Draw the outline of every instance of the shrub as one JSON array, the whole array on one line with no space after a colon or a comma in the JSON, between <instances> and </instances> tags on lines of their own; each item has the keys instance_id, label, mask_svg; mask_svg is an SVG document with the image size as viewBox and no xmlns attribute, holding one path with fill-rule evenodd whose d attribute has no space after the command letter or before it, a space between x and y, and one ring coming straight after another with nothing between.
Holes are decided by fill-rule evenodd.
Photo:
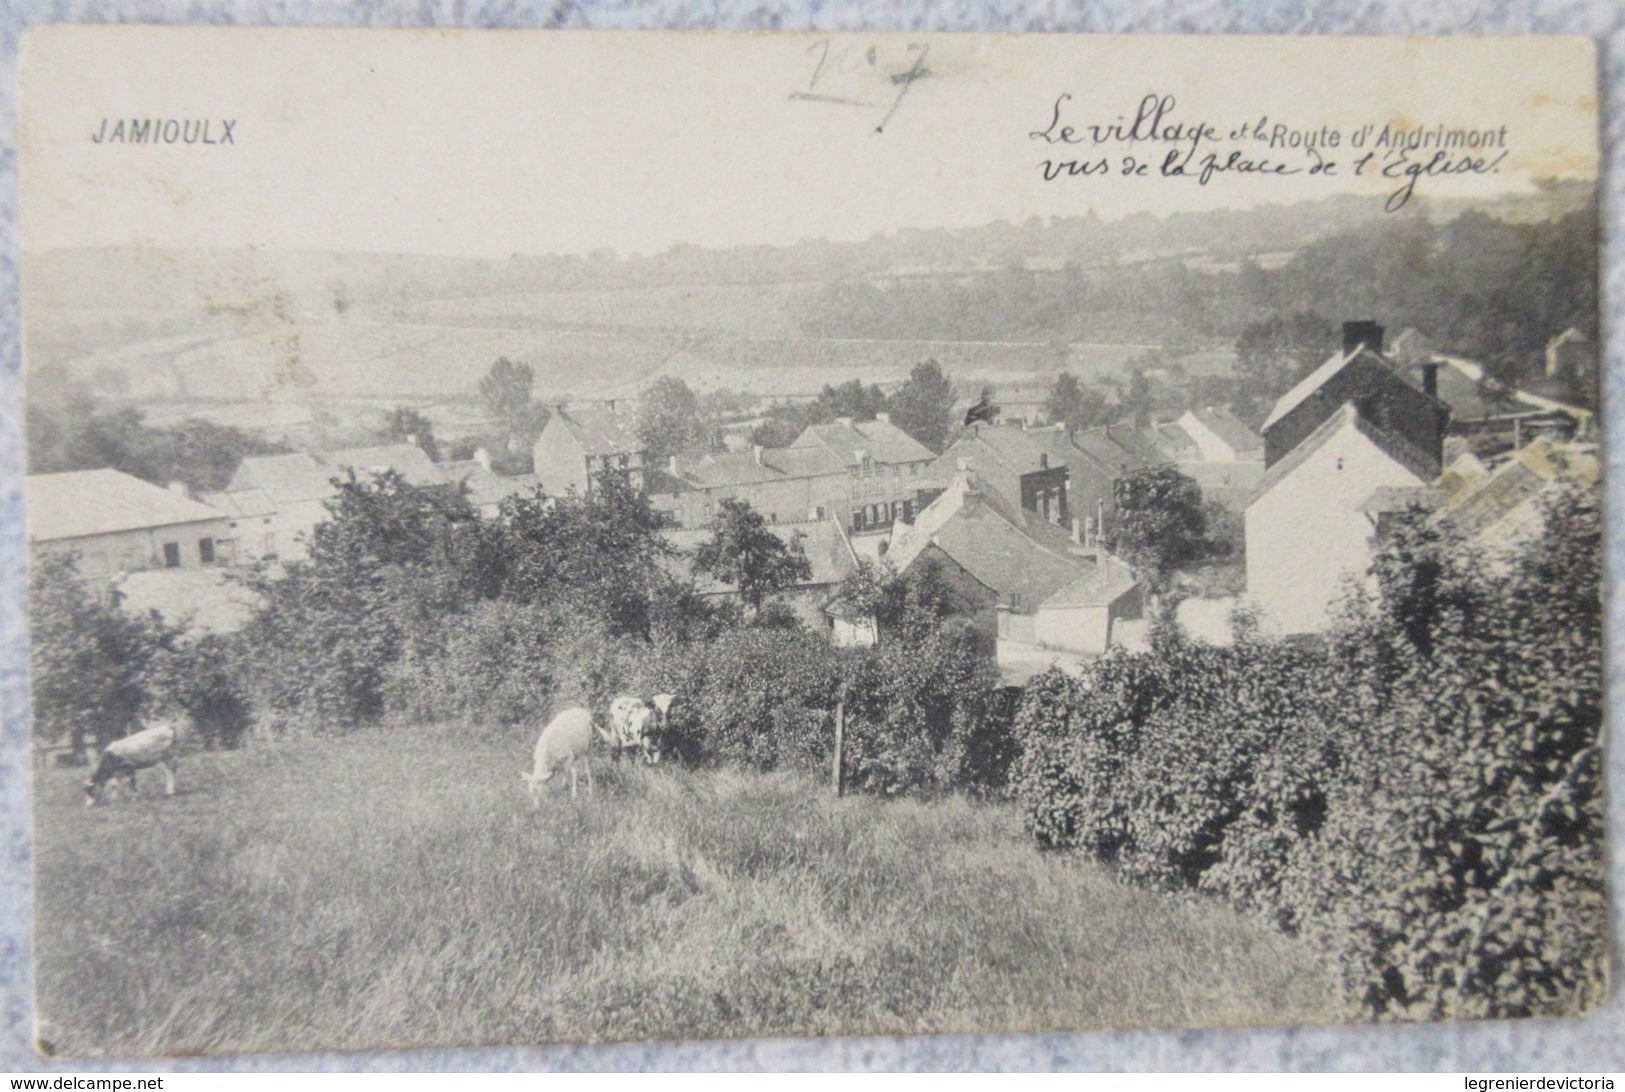
<instances>
[{"instance_id":1,"label":"shrub","mask_svg":"<svg viewBox=\"0 0 1625 1092\"><path fill-rule=\"evenodd\" d=\"M833 743L833 713L840 681L838 660L827 639L798 628L746 628L732 631L701 650L676 690L687 699L674 709L669 731L674 748L685 757L740 764L757 769L827 764Z\"/></svg>"},{"instance_id":2,"label":"shrub","mask_svg":"<svg viewBox=\"0 0 1625 1092\"><path fill-rule=\"evenodd\" d=\"M1601 516L1596 495L1570 489L1548 499L1542 534L1509 558L1485 557L1449 525L1414 514L1389 537L1372 564L1373 591L1351 600L1327 652L1261 641L1252 626L1239 625L1233 649L1207 648L1159 631L1148 654L1107 656L1074 680L1053 671L1029 683L1014 725L1020 749L1012 780L1031 832L1042 845L1078 847L1116 863L1122 875L1142 883L1212 891L1307 935L1333 960L1348 992L1378 1017L1495 1017L1566 1012L1603 996L1607 927L1601 843Z\"/></svg>"},{"instance_id":3,"label":"shrub","mask_svg":"<svg viewBox=\"0 0 1625 1092\"><path fill-rule=\"evenodd\" d=\"M1013 781L1030 830L1046 846L1077 846L1115 863L1126 878L1162 888L1197 888L1215 891L1252 906L1277 908L1279 848L1312 835L1337 755L1322 739L1324 710L1318 684L1324 658L1303 649L1251 643L1224 650L1162 635L1148 653L1108 656L1075 680L1054 672L1030 682L1015 722L1021 752Z\"/></svg>"},{"instance_id":4,"label":"shrub","mask_svg":"<svg viewBox=\"0 0 1625 1092\"><path fill-rule=\"evenodd\" d=\"M1297 899L1322 942L1337 945L1347 987L1378 1016L1493 1017L1562 1013L1604 996L1607 930L1602 845L1601 511L1595 495L1566 490L1548 499L1543 532L1507 564L1478 554L1447 525L1415 523L1396 536L1377 559L1378 593L1348 610L1339 645L1358 648L1347 683L1357 712L1338 727L1351 760L1350 776L1336 786L1314 857L1300 857Z\"/></svg>"},{"instance_id":5,"label":"shrub","mask_svg":"<svg viewBox=\"0 0 1625 1092\"><path fill-rule=\"evenodd\" d=\"M189 643L174 642L150 662L148 688L156 705L179 708L190 718L205 748L238 747L252 722L253 708L243 671L241 651L229 637L209 633Z\"/></svg>"},{"instance_id":6,"label":"shrub","mask_svg":"<svg viewBox=\"0 0 1625 1092\"><path fill-rule=\"evenodd\" d=\"M891 794L923 788L993 791L1004 787L1013 750L1009 729L1009 710L994 665L985 654L980 635L962 621L949 621L916 641L891 643L878 649L853 649L844 656L842 683L848 712L845 753L848 779L851 785Z\"/></svg>"},{"instance_id":7,"label":"shrub","mask_svg":"<svg viewBox=\"0 0 1625 1092\"><path fill-rule=\"evenodd\" d=\"M131 617L123 612L112 597L98 597L81 581L75 556L65 554L35 556L30 571L30 679L34 741L71 746L76 753L102 745L127 733L150 700L148 670L150 661L173 635L155 616Z\"/></svg>"}]
</instances>

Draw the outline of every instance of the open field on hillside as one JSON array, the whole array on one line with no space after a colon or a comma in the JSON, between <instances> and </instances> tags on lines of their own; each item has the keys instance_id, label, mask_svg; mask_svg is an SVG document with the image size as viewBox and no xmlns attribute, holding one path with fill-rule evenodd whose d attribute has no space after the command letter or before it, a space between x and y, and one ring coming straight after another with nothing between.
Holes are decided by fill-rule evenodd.
<instances>
[{"instance_id":1,"label":"open field on hillside","mask_svg":"<svg viewBox=\"0 0 1625 1092\"><path fill-rule=\"evenodd\" d=\"M155 776L139 800L120 792L102 809L83 808L74 771L48 770L36 780L37 921L37 998L42 1039L62 1054L190 1052L607 1039L1285 1022L1338 1019L1332 991L1309 951L1212 903L1131 890L1080 859L1036 852L1006 805L830 797L822 784L797 776L599 766L598 793L590 800L553 794L533 813L517 773L529 758L530 738L479 740L438 727L197 755L182 762L179 796L162 799Z\"/></svg>"}]
</instances>

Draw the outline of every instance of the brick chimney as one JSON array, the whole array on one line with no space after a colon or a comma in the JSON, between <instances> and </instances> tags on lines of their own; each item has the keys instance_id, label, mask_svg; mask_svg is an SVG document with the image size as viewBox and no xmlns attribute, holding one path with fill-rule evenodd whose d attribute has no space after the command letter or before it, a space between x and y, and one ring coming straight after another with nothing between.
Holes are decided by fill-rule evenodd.
<instances>
[{"instance_id":1,"label":"brick chimney","mask_svg":"<svg viewBox=\"0 0 1625 1092\"><path fill-rule=\"evenodd\" d=\"M753 456L754 462L758 465L762 465L763 455L763 448L761 444L753 445Z\"/></svg>"},{"instance_id":2,"label":"brick chimney","mask_svg":"<svg viewBox=\"0 0 1625 1092\"><path fill-rule=\"evenodd\" d=\"M1430 357L1421 362L1418 366L1422 376L1422 386L1425 393L1433 397L1438 398L1438 373L1443 364L1439 359Z\"/></svg>"},{"instance_id":3,"label":"brick chimney","mask_svg":"<svg viewBox=\"0 0 1625 1092\"><path fill-rule=\"evenodd\" d=\"M678 455L674 453L669 456L668 463L668 472L671 476L675 477L679 476L679 459Z\"/></svg>"},{"instance_id":4,"label":"brick chimney","mask_svg":"<svg viewBox=\"0 0 1625 1092\"><path fill-rule=\"evenodd\" d=\"M488 472L492 471L491 457L487 449L483 447L477 447L473 454L473 460L480 466Z\"/></svg>"},{"instance_id":5,"label":"brick chimney","mask_svg":"<svg viewBox=\"0 0 1625 1092\"><path fill-rule=\"evenodd\" d=\"M876 414L876 420L882 423L891 424L891 418L889 412L885 411L881 411Z\"/></svg>"},{"instance_id":6,"label":"brick chimney","mask_svg":"<svg viewBox=\"0 0 1625 1092\"><path fill-rule=\"evenodd\" d=\"M849 416L836 417L836 424L850 428L854 426L854 419Z\"/></svg>"},{"instance_id":7,"label":"brick chimney","mask_svg":"<svg viewBox=\"0 0 1625 1092\"><path fill-rule=\"evenodd\" d=\"M1384 327L1378 323L1370 320L1355 320L1344 322L1342 328L1342 341L1343 353L1346 357L1363 345L1366 349L1381 354L1384 350Z\"/></svg>"}]
</instances>

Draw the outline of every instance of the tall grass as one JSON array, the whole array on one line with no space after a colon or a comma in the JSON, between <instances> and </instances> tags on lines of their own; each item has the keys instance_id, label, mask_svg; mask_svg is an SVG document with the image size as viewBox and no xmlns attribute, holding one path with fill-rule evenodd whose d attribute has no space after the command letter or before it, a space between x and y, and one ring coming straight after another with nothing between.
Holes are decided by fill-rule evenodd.
<instances>
[{"instance_id":1,"label":"tall grass","mask_svg":"<svg viewBox=\"0 0 1625 1092\"><path fill-rule=\"evenodd\" d=\"M575 800L555 790L533 813L517 773L529 761L530 739L482 740L439 727L202 755L183 764L178 797L119 797L103 809L84 809L69 773L50 771L37 784L36 978L40 1036L47 1049L74 1055L415 1046L605 1039L1035 1029L1321 1020L1343 1016L1312 954L1210 903L1131 890L1081 859L1037 853L1009 807L964 802L830 798L825 787L798 776L598 765L597 796Z\"/></svg>"}]
</instances>

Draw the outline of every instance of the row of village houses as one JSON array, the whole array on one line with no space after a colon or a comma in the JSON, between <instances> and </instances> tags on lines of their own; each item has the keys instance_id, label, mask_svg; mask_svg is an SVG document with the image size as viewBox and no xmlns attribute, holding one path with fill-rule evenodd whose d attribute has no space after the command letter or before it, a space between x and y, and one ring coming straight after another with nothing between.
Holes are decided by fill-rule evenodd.
<instances>
[{"instance_id":1,"label":"row of village houses","mask_svg":"<svg viewBox=\"0 0 1625 1092\"><path fill-rule=\"evenodd\" d=\"M1410 330L1387 352L1380 325L1346 323L1343 348L1279 399L1257 434L1223 409L1204 409L1141 429L1126 423L1085 430L987 422L967 429L938 456L886 418L812 426L787 448L741 448L648 461L630 415L610 402L557 408L534 447L534 475L502 477L484 459L436 464L412 444L245 459L225 491L193 497L106 469L29 478L29 540L39 548L73 548L87 579L116 583L129 606L192 616L195 625L228 629L248 608L220 577L221 567L261 559L298 560L342 473L392 470L418 486L465 484L476 507L489 517L506 496L533 491L590 493L605 472L620 474L672 517L671 542L685 553L699 544L724 498L742 498L807 552L813 575L788 594L793 609L843 643L874 640L873 620L849 616L836 592L862 559L885 560L898 573L930 563L948 580L963 614L984 629L1008 677L1144 640L1146 606L1140 583L1128 565L1108 552L1115 482L1150 465L1174 464L1199 482L1208 498L1245 514L1247 597L1283 635L1323 631L1348 578L1363 572L1390 516L1416 503L1447 511L1487 542L1529 528L1537 494L1562 478L1596 482L1599 467L1586 412L1519 393L1487 403L1475 364L1435 354ZM1463 434L1509 429L1513 453L1490 463L1467 453ZM706 594L733 595L735 589L706 583Z\"/></svg>"}]
</instances>

